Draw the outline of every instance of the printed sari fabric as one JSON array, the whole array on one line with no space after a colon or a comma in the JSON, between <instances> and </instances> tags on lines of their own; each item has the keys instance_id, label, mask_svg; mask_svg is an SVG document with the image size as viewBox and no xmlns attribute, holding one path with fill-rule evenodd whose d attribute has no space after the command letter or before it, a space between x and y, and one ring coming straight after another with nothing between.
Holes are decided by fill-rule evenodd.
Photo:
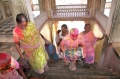
<instances>
[{"instance_id":1,"label":"printed sari fabric","mask_svg":"<svg viewBox=\"0 0 120 79\"><path fill-rule=\"evenodd\" d=\"M57 56L55 45L51 44L47 45L45 45L45 48L48 54L50 59L57 60L59 59L58 54Z\"/></svg>"},{"instance_id":2,"label":"printed sari fabric","mask_svg":"<svg viewBox=\"0 0 120 79\"><path fill-rule=\"evenodd\" d=\"M82 36L84 41L84 46L85 50L84 48L84 54L86 54L85 61L86 63L90 64L94 63L94 56L95 58L94 49L94 44L96 43L97 39L94 35L92 31L88 32L88 33L84 35L83 33L80 33L80 36Z\"/></svg>"},{"instance_id":3,"label":"printed sari fabric","mask_svg":"<svg viewBox=\"0 0 120 79\"><path fill-rule=\"evenodd\" d=\"M77 60L81 60L83 57L83 51L82 47L76 47L78 48L70 49L66 50L65 53L66 60L71 61Z\"/></svg>"},{"instance_id":4,"label":"printed sari fabric","mask_svg":"<svg viewBox=\"0 0 120 79\"><path fill-rule=\"evenodd\" d=\"M25 30L22 30L18 27L20 26L16 26L13 31L14 41L15 42L20 42L20 45L24 50L26 54L29 58L30 63L34 71L40 74L42 74L44 72L44 68L47 64L46 58L45 56L45 52L44 48L40 45L40 36L37 29L33 23L28 22L28 24Z\"/></svg>"},{"instance_id":5,"label":"printed sari fabric","mask_svg":"<svg viewBox=\"0 0 120 79\"><path fill-rule=\"evenodd\" d=\"M83 41L78 39L79 37L75 40L72 40L70 35L68 35L62 40L61 45L62 46L64 47L65 55L65 60L67 61L71 61L78 60L78 59L81 54L81 53L75 51L71 52L68 52L68 50L78 49L76 48L78 48L78 44L81 44L81 41ZM70 53L71 53L71 54L70 55ZM73 53L73 54L72 55L72 53Z\"/></svg>"}]
</instances>

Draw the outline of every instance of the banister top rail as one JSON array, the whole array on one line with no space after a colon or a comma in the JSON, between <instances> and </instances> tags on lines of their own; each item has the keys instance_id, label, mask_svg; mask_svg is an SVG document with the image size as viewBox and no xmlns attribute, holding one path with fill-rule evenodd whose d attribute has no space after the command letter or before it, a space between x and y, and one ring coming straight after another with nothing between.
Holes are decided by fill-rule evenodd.
<instances>
[{"instance_id":1,"label":"banister top rail","mask_svg":"<svg viewBox=\"0 0 120 79\"><path fill-rule=\"evenodd\" d=\"M72 5L55 5L58 6L88 6L85 4L74 4Z\"/></svg>"},{"instance_id":2,"label":"banister top rail","mask_svg":"<svg viewBox=\"0 0 120 79\"><path fill-rule=\"evenodd\" d=\"M56 9L67 9L70 8L68 9L79 8L86 8L87 5L58 5L57 4Z\"/></svg>"}]
</instances>

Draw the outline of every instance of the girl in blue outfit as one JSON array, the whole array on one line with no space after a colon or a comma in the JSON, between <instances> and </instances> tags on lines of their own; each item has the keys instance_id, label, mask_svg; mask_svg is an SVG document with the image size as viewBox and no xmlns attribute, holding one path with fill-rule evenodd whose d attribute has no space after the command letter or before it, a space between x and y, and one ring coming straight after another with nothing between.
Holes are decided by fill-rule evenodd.
<instances>
[{"instance_id":1,"label":"girl in blue outfit","mask_svg":"<svg viewBox=\"0 0 120 79\"><path fill-rule=\"evenodd\" d=\"M59 59L58 54L57 56L55 45L53 45L50 41L46 40L45 41L45 48L48 54L49 58L51 62L56 61Z\"/></svg>"},{"instance_id":2,"label":"girl in blue outfit","mask_svg":"<svg viewBox=\"0 0 120 79\"><path fill-rule=\"evenodd\" d=\"M51 62L56 61L59 59L59 58L56 52L56 48L55 45L54 45L49 41L41 34L40 34L43 39L44 39L45 43L45 48L48 54L49 58Z\"/></svg>"}]
</instances>

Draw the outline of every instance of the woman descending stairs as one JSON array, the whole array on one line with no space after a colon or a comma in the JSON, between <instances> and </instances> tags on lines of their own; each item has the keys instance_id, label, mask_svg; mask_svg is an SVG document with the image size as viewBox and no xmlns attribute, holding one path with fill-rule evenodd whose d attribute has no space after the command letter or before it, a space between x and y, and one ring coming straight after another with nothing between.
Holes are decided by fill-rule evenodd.
<instances>
[{"instance_id":1,"label":"woman descending stairs","mask_svg":"<svg viewBox=\"0 0 120 79\"><path fill-rule=\"evenodd\" d=\"M48 66L49 64L49 70L43 74L42 75L38 75L36 74L32 71L29 72L29 76L30 75L30 73L32 78L41 79L120 79L120 75L117 73L111 71L105 68L96 67L98 66L96 65L95 64L95 68L89 69L91 68L84 68L83 64L81 63L83 62L77 62L76 67L77 65L77 69L75 71L71 71L69 70L69 66L65 66L63 60L60 60L53 63L49 63Z\"/></svg>"}]
</instances>

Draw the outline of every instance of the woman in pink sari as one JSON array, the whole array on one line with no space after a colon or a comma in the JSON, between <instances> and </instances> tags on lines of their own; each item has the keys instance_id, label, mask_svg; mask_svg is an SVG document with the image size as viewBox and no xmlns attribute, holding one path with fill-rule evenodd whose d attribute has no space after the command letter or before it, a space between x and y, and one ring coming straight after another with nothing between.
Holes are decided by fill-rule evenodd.
<instances>
[{"instance_id":1,"label":"woman in pink sari","mask_svg":"<svg viewBox=\"0 0 120 79\"><path fill-rule=\"evenodd\" d=\"M83 42L84 46L83 44L84 51L85 59L84 58L85 63L89 64L90 68L91 67L93 66L95 54L94 53L94 46L97 40L100 40L104 38L102 37L103 38L98 38L94 36L93 32L91 30L91 25L89 24L85 24L85 28L84 26L85 31L82 32L78 35L82 37L84 41Z\"/></svg>"},{"instance_id":2,"label":"woman in pink sari","mask_svg":"<svg viewBox=\"0 0 120 79\"><path fill-rule=\"evenodd\" d=\"M83 58L79 56L81 56L81 52L78 52L78 50L82 50L78 48L78 45L81 44L81 40L79 40L79 35L78 37L79 32L77 28L73 28L72 30L71 28L70 34L69 34L66 36L64 38L61 43L61 48L63 52L63 53L65 56L64 57L65 63L67 66L70 62L70 70L76 70L76 60L80 59L78 58Z\"/></svg>"}]
</instances>

